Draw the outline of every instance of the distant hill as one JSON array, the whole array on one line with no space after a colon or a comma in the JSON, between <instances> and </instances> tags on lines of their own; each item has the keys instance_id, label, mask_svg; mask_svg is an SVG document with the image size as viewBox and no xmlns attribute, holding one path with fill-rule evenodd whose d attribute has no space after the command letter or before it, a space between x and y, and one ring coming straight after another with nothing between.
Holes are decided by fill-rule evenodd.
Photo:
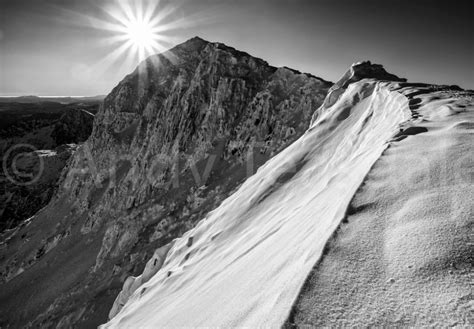
<instances>
[{"instance_id":1,"label":"distant hill","mask_svg":"<svg viewBox=\"0 0 474 329\"><path fill-rule=\"evenodd\" d=\"M8 97L0 97L0 103L33 103L54 102L64 104L78 103L85 102L98 102L102 101L105 97L105 95L90 96L80 97L53 97L55 96L47 97L42 97L31 95L26 96Z\"/></svg>"}]
</instances>

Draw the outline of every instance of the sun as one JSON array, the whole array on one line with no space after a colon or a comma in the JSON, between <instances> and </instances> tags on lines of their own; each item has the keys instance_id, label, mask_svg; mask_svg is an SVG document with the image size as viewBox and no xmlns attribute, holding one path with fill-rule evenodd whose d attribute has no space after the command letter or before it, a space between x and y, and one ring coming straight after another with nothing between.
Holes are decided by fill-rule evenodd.
<instances>
[{"instance_id":1,"label":"sun","mask_svg":"<svg viewBox=\"0 0 474 329\"><path fill-rule=\"evenodd\" d=\"M143 60L149 56L164 51L171 42L171 38L164 34L177 26L176 22L173 18L177 7L170 3L164 6L160 1L154 0L118 0L110 3L110 6L102 8L109 19L88 19L92 25L109 33L104 42L116 47L107 59L104 59L105 62L114 61L124 54L134 62Z\"/></svg>"},{"instance_id":2,"label":"sun","mask_svg":"<svg viewBox=\"0 0 474 329\"><path fill-rule=\"evenodd\" d=\"M133 22L127 22L126 27L127 31L126 32L128 38L130 42L132 42L135 47L140 48L148 48L152 47L157 37L153 32L153 28L148 22L140 21L135 21Z\"/></svg>"},{"instance_id":3,"label":"sun","mask_svg":"<svg viewBox=\"0 0 474 329\"><path fill-rule=\"evenodd\" d=\"M177 34L194 27L198 24L207 24L214 15L196 12L191 15L184 15L184 11L179 8L184 1L144 0L111 0L104 2L97 6L98 11L87 15L73 11L68 13L73 14L71 24L76 24L101 31L100 46L107 49L105 55L89 70L98 74L115 66L120 60L122 67L135 67L149 57L159 53L171 61L175 60L174 54L169 49L180 40Z\"/></svg>"},{"instance_id":4,"label":"sun","mask_svg":"<svg viewBox=\"0 0 474 329\"><path fill-rule=\"evenodd\" d=\"M115 27L115 32L118 33L116 39L123 42L124 46L137 55L139 60L143 60L145 57L157 52L163 48L160 42L165 39L159 32L163 30L162 23L163 16L158 12L156 7L144 6L142 1L136 1L132 2L126 1L121 1L118 10L111 14L118 23Z\"/></svg>"}]
</instances>

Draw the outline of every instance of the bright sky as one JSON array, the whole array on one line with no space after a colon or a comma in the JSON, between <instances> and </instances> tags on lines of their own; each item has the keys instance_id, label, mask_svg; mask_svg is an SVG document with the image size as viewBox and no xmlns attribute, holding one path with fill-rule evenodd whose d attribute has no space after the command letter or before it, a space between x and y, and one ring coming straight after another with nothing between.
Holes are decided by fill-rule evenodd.
<instances>
[{"instance_id":1,"label":"bright sky","mask_svg":"<svg viewBox=\"0 0 474 329\"><path fill-rule=\"evenodd\" d=\"M333 81L337 80L353 62L367 59L384 65L388 71L413 81L443 84L456 84L464 88L474 89L473 55L473 1L451 1L438 4L434 1L420 0L355 1L349 0L190 0L169 1L162 0L149 19L164 16L156 25L168 42L161 41L159 49L169 48L196 35L210 41L218 41L261 58L276 66L287 66ZM104 30L111 26L103 22L119 24L119 20L108 14L118 12L119 6L116 0L0 0L0 95L88 95L107 94L124 76L132 71L139 61L137 57L127 58L127 53L114 52L126 42L127 32ZM128 39L143 40L135 34L141 27L135 26L132 32L128 31Z\"/></svg>"}]
</instances>

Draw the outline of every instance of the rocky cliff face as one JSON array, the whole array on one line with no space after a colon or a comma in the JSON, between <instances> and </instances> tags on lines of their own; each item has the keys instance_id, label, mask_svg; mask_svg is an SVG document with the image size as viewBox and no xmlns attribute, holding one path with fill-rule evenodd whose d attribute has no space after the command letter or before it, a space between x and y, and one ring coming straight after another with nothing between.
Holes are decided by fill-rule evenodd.
<instances>
[{"instance_id":1,"label":"rocky cliff face","mask_svg":"<svg viewBox=\"0 0 474 329\"><path fill-rule=\"evenodd\" d=\"M298 138L308 127L314 111L320 106L331 83L287 68L276 68L259 59L219 43L211 43L195 37L165 53L151 57L144 61L107 96L95 120L91 136L74 155L62 180L60 189L50 204L24 225L3 235L0 250L1 293L0 302L4 311L0 317L0 324L43 326L79 326L96 325L104 322L116 296L126 278L141 273L155 250L166 245L196 224L205 214L213 209L262 164ZM21 305L28 295L29 305Z\"/></svg>"}]
</instances>

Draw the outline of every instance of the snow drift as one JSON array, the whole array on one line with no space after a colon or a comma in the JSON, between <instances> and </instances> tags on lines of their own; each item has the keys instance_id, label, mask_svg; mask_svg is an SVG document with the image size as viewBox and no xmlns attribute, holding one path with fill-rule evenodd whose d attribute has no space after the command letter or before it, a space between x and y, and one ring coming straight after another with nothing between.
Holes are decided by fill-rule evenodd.
<instances>
[{"instance_id":1,"label":"snow drift","mask_svg":"<svg viewBox=\"0 0 474 329\"><path fill-rule=\"evenodd\" d=\"M474 92L462 90L455 86L437 86L422 84L399 83L395 90L408 98L412 118L401 125L400 130L374 165L351 201L345 219L326 246L324 256L311 271L285 324L285 328L367 327L376 328L473 327L473 296L472 292L474 255L473 231L474 217L474 133Z\"/></svg>"},{"instance_id":2,"label":"snow drift","mask_svg":"<svg viewBox=\"0 0 474 329\"><path fill-rule=\"evenodd\" d=\"M119 313L102 327L203 326L241 327L278 326L283 324L309 272L322 255L325 244L344 217L348 204L369 170L387 146L387 142L399 131L399 125L411 117L407 97L393 90L393 82L378 80L382 78L395 79L379 66L362 63L355 65L330 91L325 102L313 118L312 125L302 137L265 164L219 207L210 213L194 228L173 244L160 268L148 282L136 287L122 295L132 294Z\"/></svg>"}]
</instances>

